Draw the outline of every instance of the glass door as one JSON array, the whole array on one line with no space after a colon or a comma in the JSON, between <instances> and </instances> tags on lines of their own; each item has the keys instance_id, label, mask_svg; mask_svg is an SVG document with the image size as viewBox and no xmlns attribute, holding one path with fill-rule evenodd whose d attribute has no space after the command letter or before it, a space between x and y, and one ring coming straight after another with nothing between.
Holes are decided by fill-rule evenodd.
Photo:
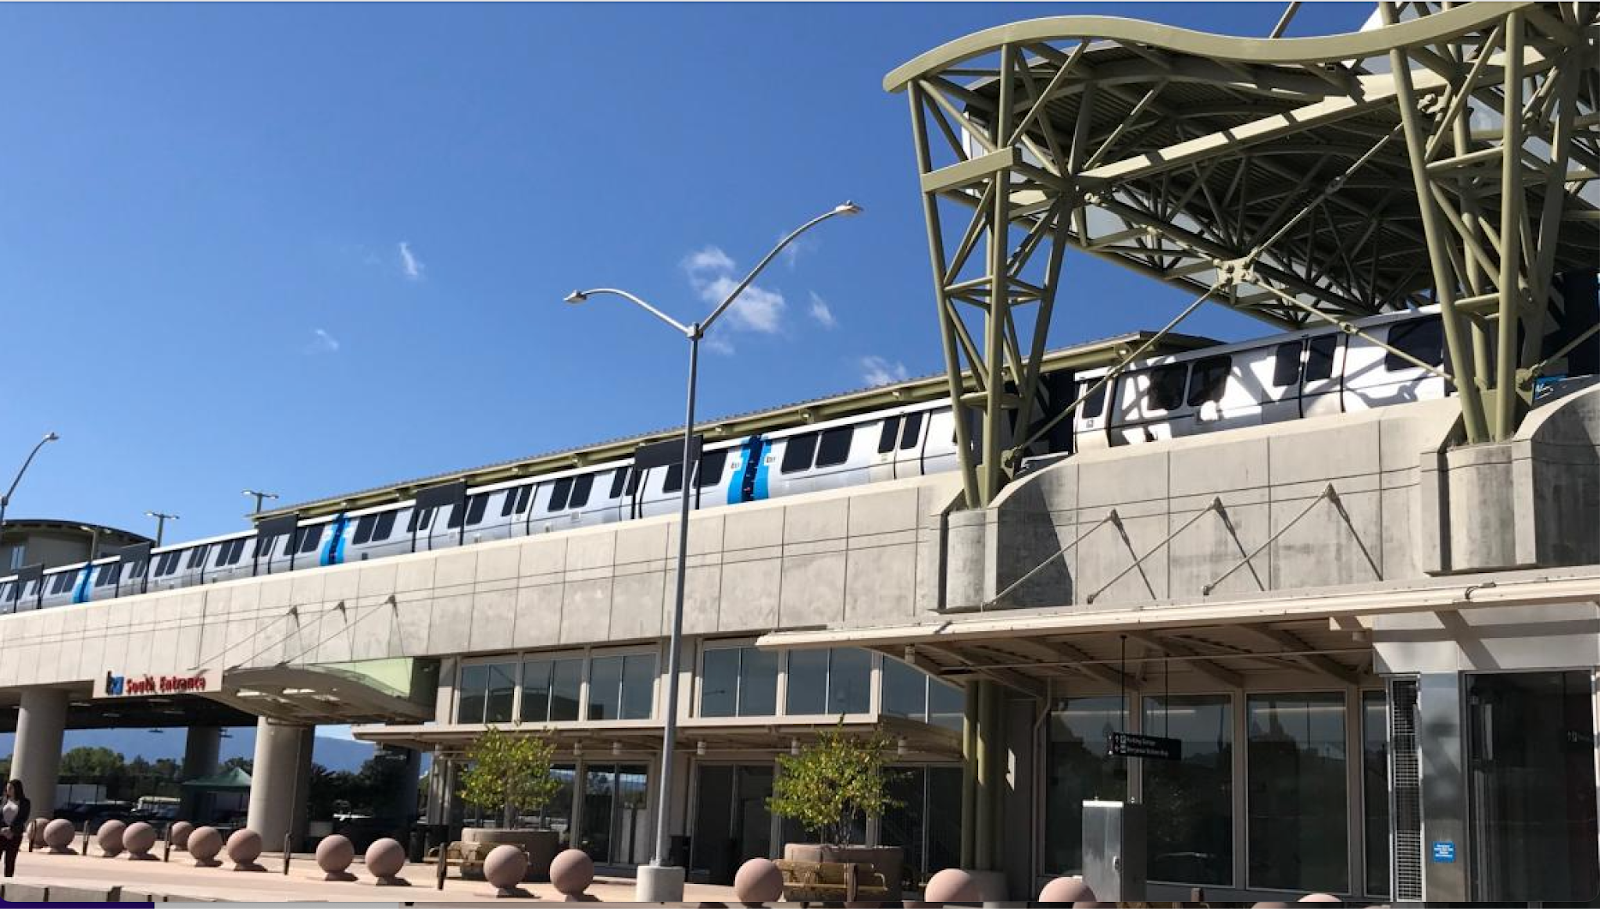
<instances>
[{"instance_id":1,"label":"glass door","mask_svg":"<svg viewBox=\"0 0 1600 909\"><path fill-rule=\"evenodd\" d=\"M1597 841L1593 691L1588 671L1471 675L1468 690L1468 760L1473 899L1492 902L1589 901L1600 895L1600 863L1597 859Z\"/></svg>"},{"instance_id":2,"label":"glass door","mask_svg":"<svg viewBox=\"0 0 1600 909\"><path fill-rule=\"evenodd\" d=\"M649 821L647 789L647 768L642 765L591 765L587 767L584 775L583 818L580 847L598 864L621 865L641 865L648 859L651 831Z\"/></svg>"},{"instance_id":3,"label":"glass door","mask_svg":"<svg viewBox=\"0 0 1600 909\"><path fill-rule=\"evenodd\" d=\"M774 767L767 765L702 765L698 767L695 825L691 843L693 869L705 873L708 883L729 884L741 863L746 859L771 856L772 818L765 801L772 795Z\"/></svg>"}]
</instances>

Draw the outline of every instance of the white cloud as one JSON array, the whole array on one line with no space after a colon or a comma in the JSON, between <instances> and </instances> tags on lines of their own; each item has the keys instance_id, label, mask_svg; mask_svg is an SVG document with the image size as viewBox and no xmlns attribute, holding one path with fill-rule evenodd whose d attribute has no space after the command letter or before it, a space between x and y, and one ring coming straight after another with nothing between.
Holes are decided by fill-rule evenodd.
<instances>
[{"instance_id":1,"label":"white cloud","mask_svg":"<svg viewBox=\"0 0 1600 909\"><path fill-rule=\"evenodd\" d=\"M837 326L837 320L827 302L814 292L810 292L809 297L810 301L809 314L818 324L827 329L831 329Z\"/></svg>"},{"instance_id":2,"label":"white cloud","mask_svg":"<svg viewBox=\"0 0 1600 909\"><path fill-rule=\"evenodd\" d=\"M908 377L908 372L903 363L891 361L883 357L873 355L860 358L859 364L863 371L863 382L869 386L879 386L905 381Z\"/></svg>"},{"instance_id":3,"label":"white cloud","mask_svg":"<svg viewBox=\"0 0 1600 909\"><path fill-rule=\"evenodd\" d=\"M819 242L807 236L798 237L782 250L780 256L787 268L793 270L802 254L808 254L814 251ZM779 237L774 240L782 239Z\"/></svg>"},{"instance_id":4,"label":"white cloud","mask_svg":"<svg viewBox=\"0 0 1600 909\"><path fill-rule=\"evenodd\" d=\"M414 281L421 280L426 267L412 251L408 241L401 241L398 245L398 252L401 262L402 272L407 279Z\"/></svg>"},{"instance_id":5,"label":"white cloud","mask_svg":"<svg viewBox=\"0 0 1600 909\"><path fill-rule=\"evenodd\" d=\"M723 250L713 245L709 245L690 254L683 260L683 267L689 274L692 281L699 275L706 273L731 272L735 267L735 263Z\"/></svg>"},{"instance_id":6,"label":"white cloud","mask_svg":"<svg viewBox=\"0 0 1600 909\"><path fill-rule=\"evenodd\" d=\"M736 350L733 344L724 337L716 334L711 334L704 336L702 343L707 350L720 355L729 356L735 354Z\"/></svg>"},{"instance_id":7,"label":"white cloud","mask_svg":"<svg viewBox=\"0 0 1600 909\"><path fill-rule=\"evenodd\" d=\"M308 355L331 354L338 352L341 346L339 341L322 328L314 328L313 337L303 348L303 352Z\"/></svg>"},{"instance_id":8,"label":"white cloud","mask_svg":"<svg viewBox=\"0 0 1600 909\"><path fill-rule=\"evenodd\" d=\"M717 246L707 246L686 256L682 264L692 286L705 303L713 307L721 303L739 284L733 273L736 263ZM739 298L728 310L726 317L735 328L765 333L777 333L781 328L786 302L781 292L753 284L744 289Z\"/></svg>"}]
</instances>

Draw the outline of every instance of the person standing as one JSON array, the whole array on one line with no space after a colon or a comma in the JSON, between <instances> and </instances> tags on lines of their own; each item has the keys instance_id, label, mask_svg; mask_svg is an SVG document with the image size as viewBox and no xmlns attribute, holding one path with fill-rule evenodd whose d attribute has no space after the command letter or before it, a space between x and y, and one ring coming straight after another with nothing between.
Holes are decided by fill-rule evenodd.
<instances>
[{"instance_id":1,"label":"person standing","mask_svg":"<svg viewBox=\"0 0 1600 909\"><path fill-rule=\"evenodd\" d=\"M3 799L0 803L0 854L3 854L4 877L14 876L16 860L22 844L32 805L26 795L21 781L14 779L5 784Z\"/></svg>"}]
</instances>

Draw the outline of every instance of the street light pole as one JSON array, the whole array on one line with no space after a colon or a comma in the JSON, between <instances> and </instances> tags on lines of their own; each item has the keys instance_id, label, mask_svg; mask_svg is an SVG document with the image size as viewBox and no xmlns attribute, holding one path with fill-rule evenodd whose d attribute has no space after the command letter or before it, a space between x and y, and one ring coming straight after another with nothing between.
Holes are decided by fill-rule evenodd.
<instances>
[{"instance_id":1,"label":"street light pole","mask_svg":"<svg viewBox=\"0 0 1600 909\"><path fill-rule=\"evenodd\" d=\"M164 529L164 525L167 520L179 520L179 515L150 511L146 511L146 516L152 517L158 519L157 535L154 543L158 548L162 543Z\"/></svg>"},{"instance_id":2,"label":"street light pole","mask_svg":"<svg viewBox=\"0 0 1600 909\"><path fill-rule=\"evenodd\" d=\"M4 495L0 497L0 536L3 536L5 520L5 514L12 496L31 463L39 451L45 444L59 439L59 435L52 431L46 433L30 452Z\"/></svg>"},{"instance_id":3,"label":"street light pole","mask_svg":"<svg viewBox=\"0 0 1600 909\"><path fill-rule=\"evenodd\" d=\"M255 497L255 506L254 513L258 514L262 511L264 499L269 499L276 500L280 497L276 493L264 492L251 489L247 489L242 492L243 495Z\"/></svg>"},{"instance_id":4,"label":"street light pole","mask_svg":"<svg viewBox=\"0 0 1600 909\"><path fill-rule=\"evenodd\" d=\"M650 866L640 869L635 897L642 902L680 902L683 894L684 874L681 868L668 869L668 835L678 714L679 674L686 579L691 488L696 485L693 444L697 391L699 342L714 323L785 247L807 230L832 217L859 214L862 208L848 201L801 225L783 238L722 301L704 321L684 325L632 293L614 288L598 288L571 292L564 301L577 305L596 295L617 295L640 307L688 338L690 347L685 424L683 434L682 473L675 597L667 660L667 694L659 778L653 855Z\"/></svg>"}]
</instances>

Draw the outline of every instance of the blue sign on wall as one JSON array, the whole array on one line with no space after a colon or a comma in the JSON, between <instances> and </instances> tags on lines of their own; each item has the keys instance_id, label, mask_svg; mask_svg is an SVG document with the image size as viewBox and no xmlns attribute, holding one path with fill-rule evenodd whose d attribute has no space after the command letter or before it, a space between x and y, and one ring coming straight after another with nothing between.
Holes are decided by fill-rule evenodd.
<instances>
[{"instance_id":1,"label":"blue sign on wall","mask_svg":"<svg viewBox=\"0 0 1600 909\"><path fill-rule=\"evenodd\" d=\"M1432 860L1437 863L1454 863L1456 859L1456 844L1452 841L1433 841L1432 846Z\"/></svg>"}]
</instances>

